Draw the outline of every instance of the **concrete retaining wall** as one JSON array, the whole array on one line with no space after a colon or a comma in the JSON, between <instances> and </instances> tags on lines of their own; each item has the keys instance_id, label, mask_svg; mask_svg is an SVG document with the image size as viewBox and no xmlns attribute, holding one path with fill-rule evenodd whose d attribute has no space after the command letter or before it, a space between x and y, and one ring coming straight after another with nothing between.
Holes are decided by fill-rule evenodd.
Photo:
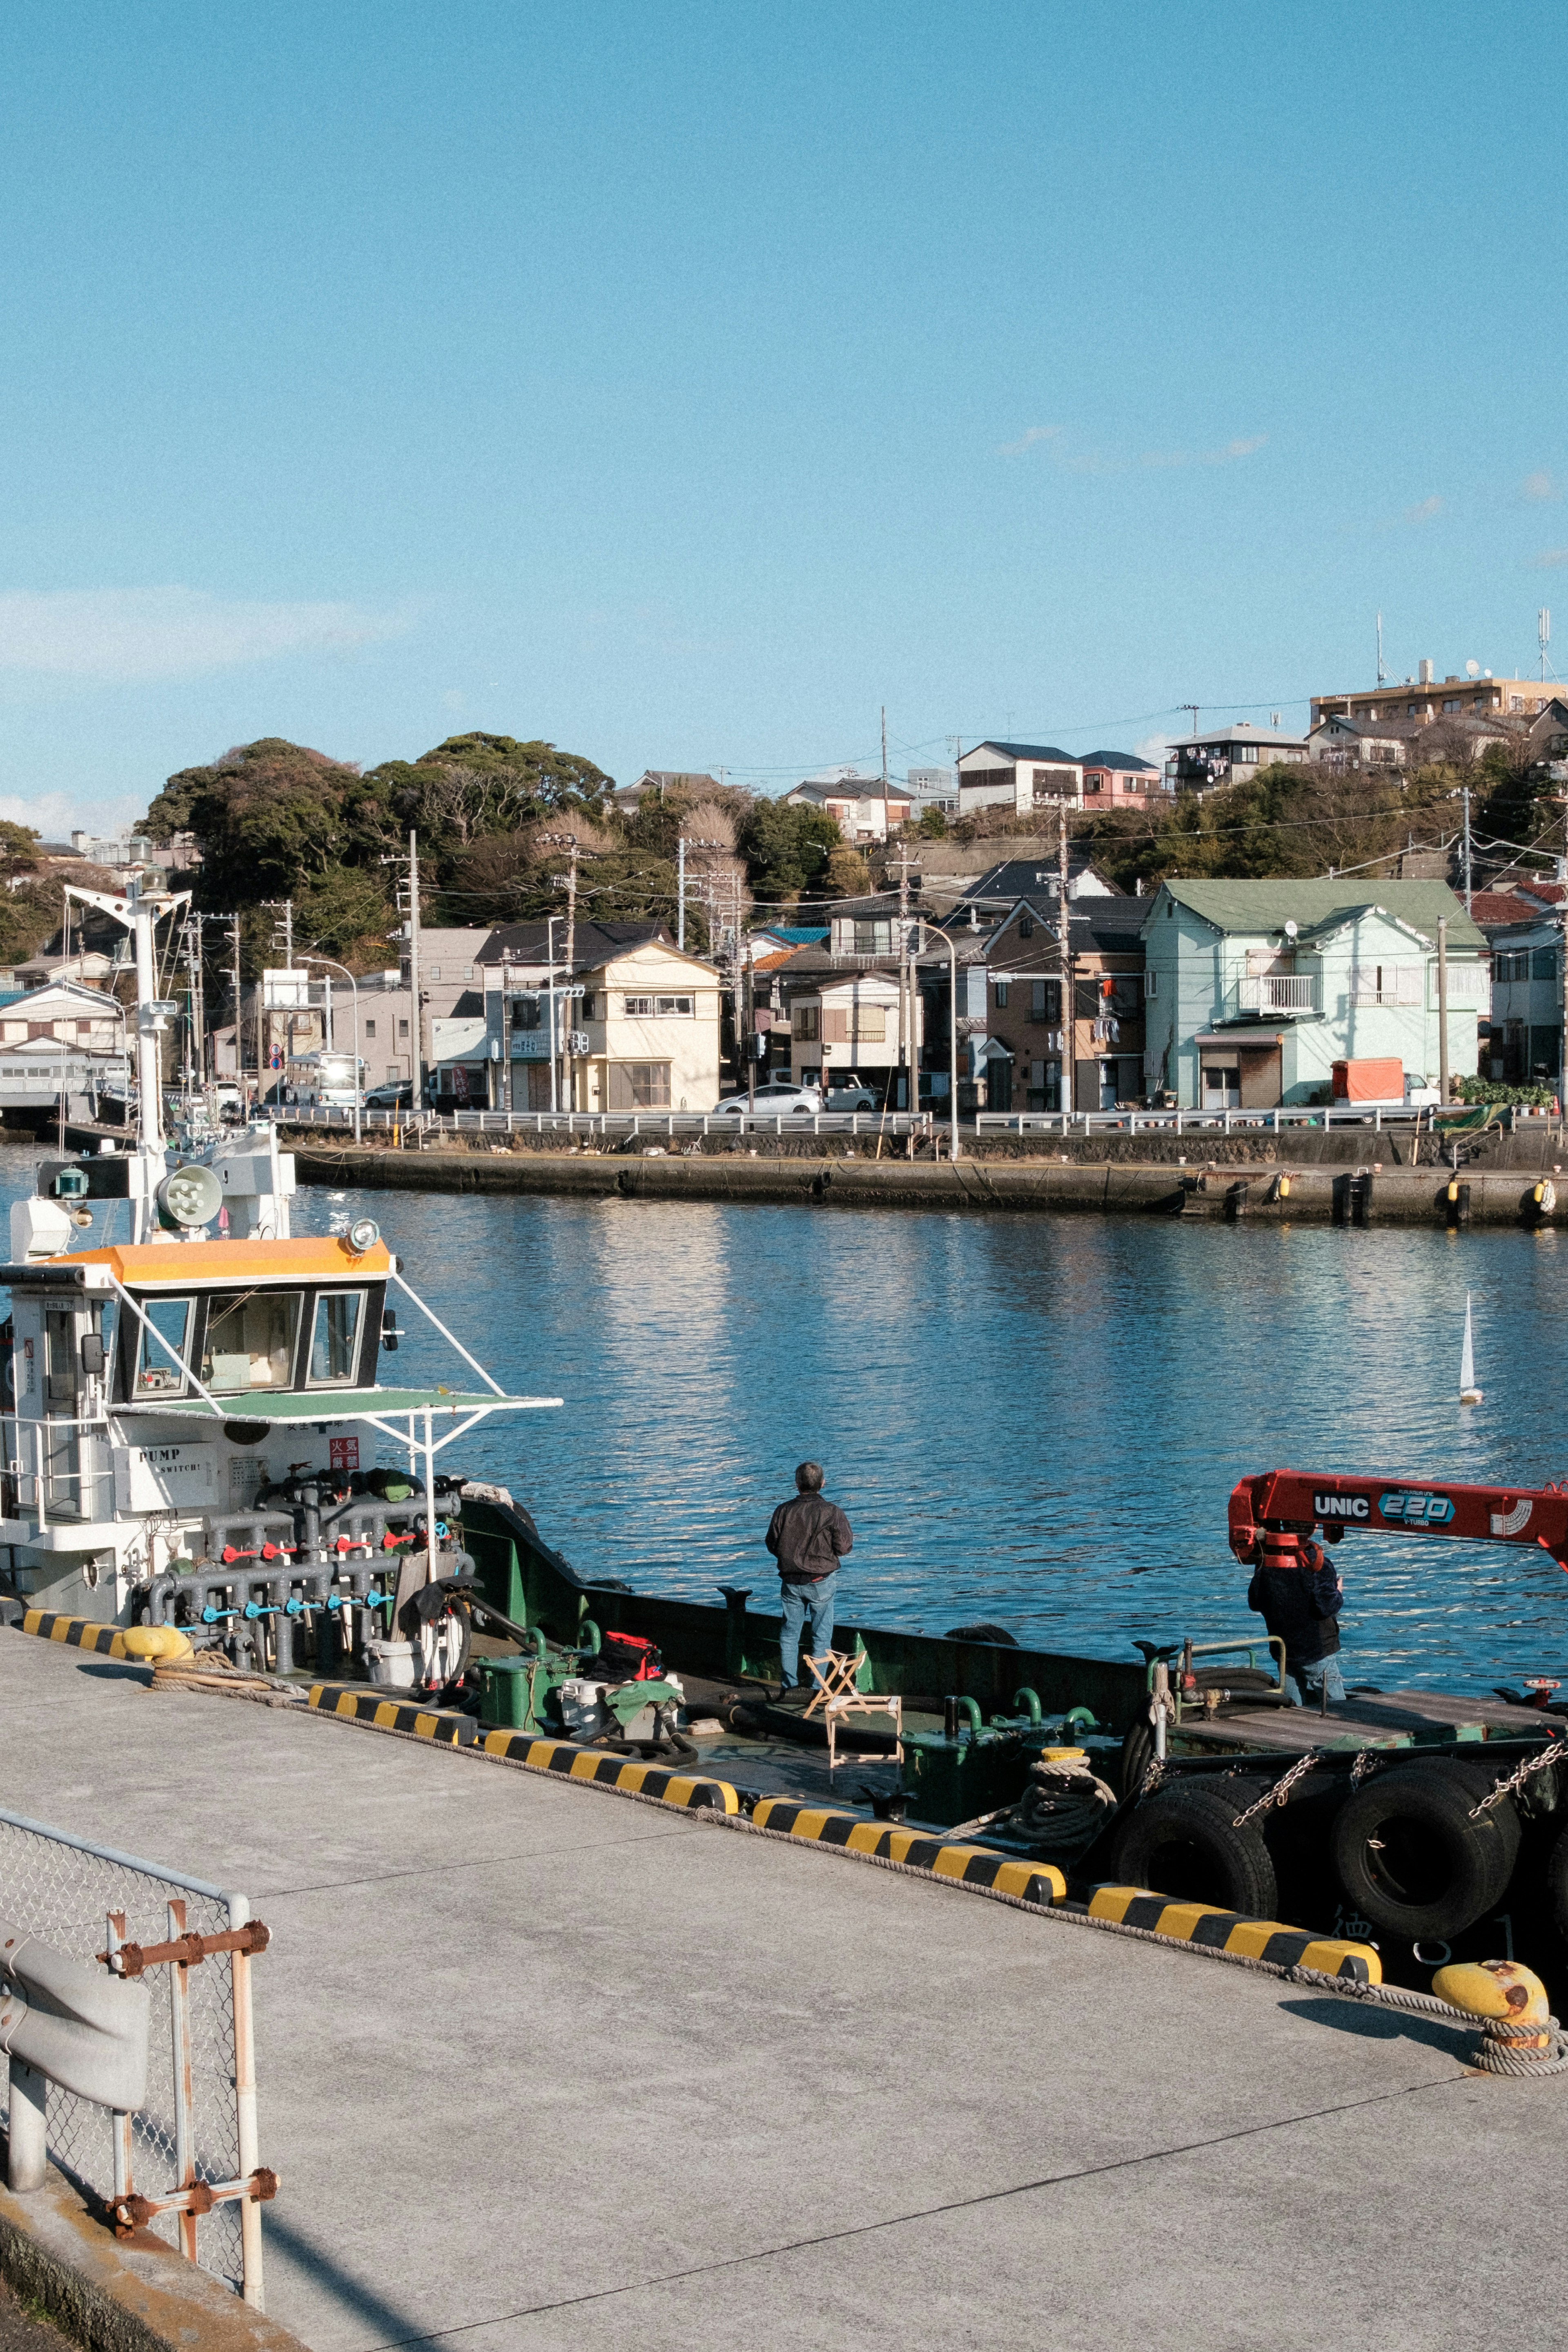
<instances>
[{"instance_id":1,"label":"concrete retaining wall","mask_svg":"<svg viewBox=\"0 0 1568 2352\"><path fill-rule=\"evenodd\" d=\"M826 1206L1118 1213L1151 1216L1408 1225L1533 1225L1547 1223L1532 1198L1539 1178L1531 1169L1490 1168L1459 1171L1468 1198L1453 1208L1448 1201L1448 1171L1433 1168L1305 1166L1282 1158L1271 1165L1135 1165L1119 1161L974 1159L948 1162L723 1156L705 1157L433 1151L421 1154L346 1147L329 1150L301 1142L295 1145L300 1181L398 1191L766 1202ZM1563 1211L1568 1214L1568 1178L1563 1178Z\"/></svg>"}]
</instances>

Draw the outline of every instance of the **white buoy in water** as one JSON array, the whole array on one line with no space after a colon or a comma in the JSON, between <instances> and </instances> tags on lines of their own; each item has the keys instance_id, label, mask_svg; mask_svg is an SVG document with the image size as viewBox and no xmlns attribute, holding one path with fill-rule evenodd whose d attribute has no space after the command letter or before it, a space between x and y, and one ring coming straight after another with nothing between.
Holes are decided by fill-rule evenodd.
<instances>
[{"instance_id":1,"label":"white buoy in water","mask_svg":"<svg viewBox=\"0 0 1568 2352\"><path fill-rule=\"evenodd\" d=\"M1472 1406L1482 1402L1482 1392L1476 1383L1473 1352L1470 1294L1467 1293L1466 1315L1459 1381L1459 1402Z\"/></svg>"}]
</instances>

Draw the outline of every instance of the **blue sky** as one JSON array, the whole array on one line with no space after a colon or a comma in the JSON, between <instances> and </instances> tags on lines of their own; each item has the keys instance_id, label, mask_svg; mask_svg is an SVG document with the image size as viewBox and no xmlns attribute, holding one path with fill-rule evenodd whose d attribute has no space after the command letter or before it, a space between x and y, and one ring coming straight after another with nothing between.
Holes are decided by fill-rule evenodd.
<instances>
[{"instance_id":1,"label":"blue sky","mask_svg":"<svg viewBox=\"0 0 1568 2352\"><path fill-rule=\"evenodd\" d=\"M1307 694L1370 681L1379 607L1390 670L1534 669L1537 608L1559 588L1568 648L1568 482L1560 110L1563 20L1524 8L925 5L79 5L22 0L10 17L1 99L0 812L58 828L136 814L171 771L267 732L371 763L473 726L555 740L628 780L646 765L710 767L773 790L827 761L873 761L885 702L895 772L986 733L1126 748L1181 727L1176 706L1304 723Z\"/></svg>"}]
</instances>

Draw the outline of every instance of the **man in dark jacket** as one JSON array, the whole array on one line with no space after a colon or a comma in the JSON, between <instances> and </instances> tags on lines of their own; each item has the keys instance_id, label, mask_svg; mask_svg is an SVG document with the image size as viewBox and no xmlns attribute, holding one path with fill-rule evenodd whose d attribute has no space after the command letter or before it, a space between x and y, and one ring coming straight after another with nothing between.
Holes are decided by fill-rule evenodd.
<instances>
[{"instance_id":1,"label":"man in dark jacket","mask_svg":"<svg viewBox=\"0 0 1568 2352\"><path fill-rule=\"evenodd\" d=\"M1299 1706L1326 1698L1343 1704L1345 1693L1338 1655L1341 1641L1338 1618L1343 1603L1343 1584L1322 1549L1313 1539L1312 1522L1264 1525L1252 1555L1256 1564L1248 1596L1249 1606L1262 1616L1269 1632L1285 1643L1285 1694L1291 1704Z\"/></svg>"},{"instance_id":2,"label":"man in dark jacket","mask_svg":"<svg viewBox=\"0 0 1568 2352\"><path fill-rule=\"evenodd\" d=\"M767 1549L778 1559L782 1597L781 1675L785 1690L798 1686L802 1629L810 1627L806 1655L821 1657L832 1646L838 1560L852 1549L852 1531L843 1512L821 1495L824 1474L820 1465L804 1462L796 1470L797 1495L774 1511L766 1537Z\"/></svg>"}]
</instances>

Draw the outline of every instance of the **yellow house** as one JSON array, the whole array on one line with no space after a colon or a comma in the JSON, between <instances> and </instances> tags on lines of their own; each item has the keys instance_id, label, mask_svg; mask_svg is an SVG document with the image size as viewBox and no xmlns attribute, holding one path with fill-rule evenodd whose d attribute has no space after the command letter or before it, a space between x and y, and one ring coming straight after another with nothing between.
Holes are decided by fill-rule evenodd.
<instances>
[{"instance_id":1,"label":"yellow house","mask_svg":"<svg viewBox=\"0 0 1568 2352\"><path fill-rule=\"evenodd\" d=\"M580 922L576 926L570 971L566 965L566 923L559 919L506 926L493 933L478 959L485 987L484 1045L493 1071L491 1098L498 1107L534 1111L570 1108L591 1112L710 1111L719 1097L721 981L714 966L677 948L659 923Z\"/></svg>"}]
</instances>

